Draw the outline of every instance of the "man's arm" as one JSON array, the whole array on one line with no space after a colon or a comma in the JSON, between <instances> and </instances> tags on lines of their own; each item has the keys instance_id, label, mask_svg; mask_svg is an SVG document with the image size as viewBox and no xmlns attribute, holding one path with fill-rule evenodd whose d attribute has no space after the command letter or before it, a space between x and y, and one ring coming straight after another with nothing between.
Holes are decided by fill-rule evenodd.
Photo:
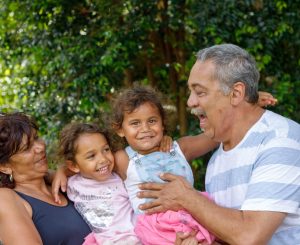
<instances>
[{"instance_id":1,"label":"man's arm","mask_svg":"<svg viewBox=\"0 0 300 245\"><path fill-rule=\"evenodd\" d=\"M177 141L187 161L189 161L201 156L216 148L216 147L220 144L212 140L205 135L203 134L198 134L200 135L192 136L186 136L178 139Z\"/></svg>"},{"instance_id":2,"label":"man's arm","mask_svg":"<svg viewBox=\"0 0 300 245\"><path fill-rule=\"evenodd\" d=\"M217 205L201 195L196 190L192 188L184 178L170 174L164 174L161 178L169 182L165 184L147 183L141 185L141 189L148 190L144 192L139 193L139 197L152 197L157 199L149 203L141 205L141 209L146 211L148 213L161 212L170 209L174 210L183 209L187 210L195 219L220 239L230 244L256 245L265 244L269 241L273 234L286 216L287 213L262 211L244 211L221 207Z\"/></svg>"},{"instance_id":3,"label":"man's arm","mask_svg":"<svg viewBox=\"0 0 300 245\"><path fill-rule=\"evenodd\" d=\"M21 199L15 192L9 189L4 188L0 188L0 228L0 233L1 241L6 245L16 244L33 245L42 245L42 241L32 221L32 220Z\"/></svg>"}]
</instances>

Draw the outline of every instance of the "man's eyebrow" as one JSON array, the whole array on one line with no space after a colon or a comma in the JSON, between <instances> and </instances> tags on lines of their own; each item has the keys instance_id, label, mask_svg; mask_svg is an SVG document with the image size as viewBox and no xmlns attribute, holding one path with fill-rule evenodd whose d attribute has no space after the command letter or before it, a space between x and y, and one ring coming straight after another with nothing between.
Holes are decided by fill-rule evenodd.
<instances>
[{"instance_id":1,"label":"man's eyebrow","mask_svg":"<svg viewBox=\"0 0 300 245\"><path fill-rule=\"evenodd\" d=\"M195 88L208 89L206 87L198 83L192 83L190 86L190 87L195 89Z\"/></svg>"}]
</instances>

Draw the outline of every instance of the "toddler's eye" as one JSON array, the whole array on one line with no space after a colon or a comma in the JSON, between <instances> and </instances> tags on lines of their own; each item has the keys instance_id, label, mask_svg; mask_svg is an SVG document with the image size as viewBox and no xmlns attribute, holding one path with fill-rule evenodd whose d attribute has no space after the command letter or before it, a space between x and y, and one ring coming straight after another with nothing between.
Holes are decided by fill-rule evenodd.
<instances>
[{"instance_id":1,"label":"toddler's eye","mask_svg":"<svg viewBox=\"0 0 300 245\"><path fill-rule=\"evenodd\" d=\"M135 122L131 122L130 125L136 126L140 123L137 121L133 121Z\"/></svg>"},{"instance_id":2,"label":"toddler's eye","mask_svg":"<svg viewBox=\"0 0 300 245\"><path fill-rule=\"evenodd\" d=\"M158 121L155 119L150 119L149 122L149 123L153 124L151 123L154 123Z\"/></svg>"}]
</instances>

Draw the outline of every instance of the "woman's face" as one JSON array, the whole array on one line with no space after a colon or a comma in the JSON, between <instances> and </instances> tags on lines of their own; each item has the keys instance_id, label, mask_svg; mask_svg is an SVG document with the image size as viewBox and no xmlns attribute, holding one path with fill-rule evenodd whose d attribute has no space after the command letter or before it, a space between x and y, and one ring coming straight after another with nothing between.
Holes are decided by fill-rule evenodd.
<instances>
[{"instance_id":1,"label":"woman's face","mask_svg":"<svg viewBox=\"0 0 300 245\"><path fill-rule=\"evenodd\" d=\"M28 142L28 138L24 135L19 151L15 155L11 156L8 163L12 171L13 177L16 183L23 182L32 181L33 179L43 177L47 173L48 169L48 164L46 156L46 149L45 142L38 137L35 131L31 138L30 142Z\"/></svg>"}]
</instances>

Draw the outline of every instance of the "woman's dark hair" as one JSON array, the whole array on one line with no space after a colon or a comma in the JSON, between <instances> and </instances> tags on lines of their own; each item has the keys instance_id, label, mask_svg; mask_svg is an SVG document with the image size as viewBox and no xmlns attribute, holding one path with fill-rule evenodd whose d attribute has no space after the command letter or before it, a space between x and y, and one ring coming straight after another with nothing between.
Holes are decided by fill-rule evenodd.
<instances>
[{"instance_id":1,"label":"woman's dark hair","mask_svg":"<svg viewBox=\"0 0 300 245\"><path fill-rule=\"evenodd\" d=\"M89 134L98 133L104 136L106 139L109 145L110 145L108 134L105 130L101 130L96 124L80 123L70 123L63 128L60 134L59 145L59 150L58 154L65 160L70 160L74 162L77 162L75 161L75 157L77 150L77 141L79 137L83 134L87 133Z\"/></svg>"},{"instance_id":2,"label":"woman's dark hair","mask_svg":"<svg viewBox=\"0 0 300 245\"><path fill-rule=\"evenodd\" d=\"M25 136L28 148L31 145L33 138L32 136L37 133L38 128L34 120L25 114L20 112L0 114L0 165L8 163L10 158L15 154L19 152L21 146L24 138ZM0 186L8 186L8 177L5 173L0 173Z\"/></svg>"},{"instance_id":3,"label":"woman's dark hair","mask_svg":"<svg viewBox=\"0 0 300 245\"><path fill-rule=\"evenodd\" d=\"M166 129L166 122L165 112L163 107L160 93L154 90L153 88L144 86L134 86L133 88L129 88L121 91L115 100L112 107L112 125L115 130L120 129L124 120L124 116L125 112L130 113L132 112L140 106L146 103L149 103L155 106L158 110L161 117L164 128Z\"/></svg>"}]
</instances>

